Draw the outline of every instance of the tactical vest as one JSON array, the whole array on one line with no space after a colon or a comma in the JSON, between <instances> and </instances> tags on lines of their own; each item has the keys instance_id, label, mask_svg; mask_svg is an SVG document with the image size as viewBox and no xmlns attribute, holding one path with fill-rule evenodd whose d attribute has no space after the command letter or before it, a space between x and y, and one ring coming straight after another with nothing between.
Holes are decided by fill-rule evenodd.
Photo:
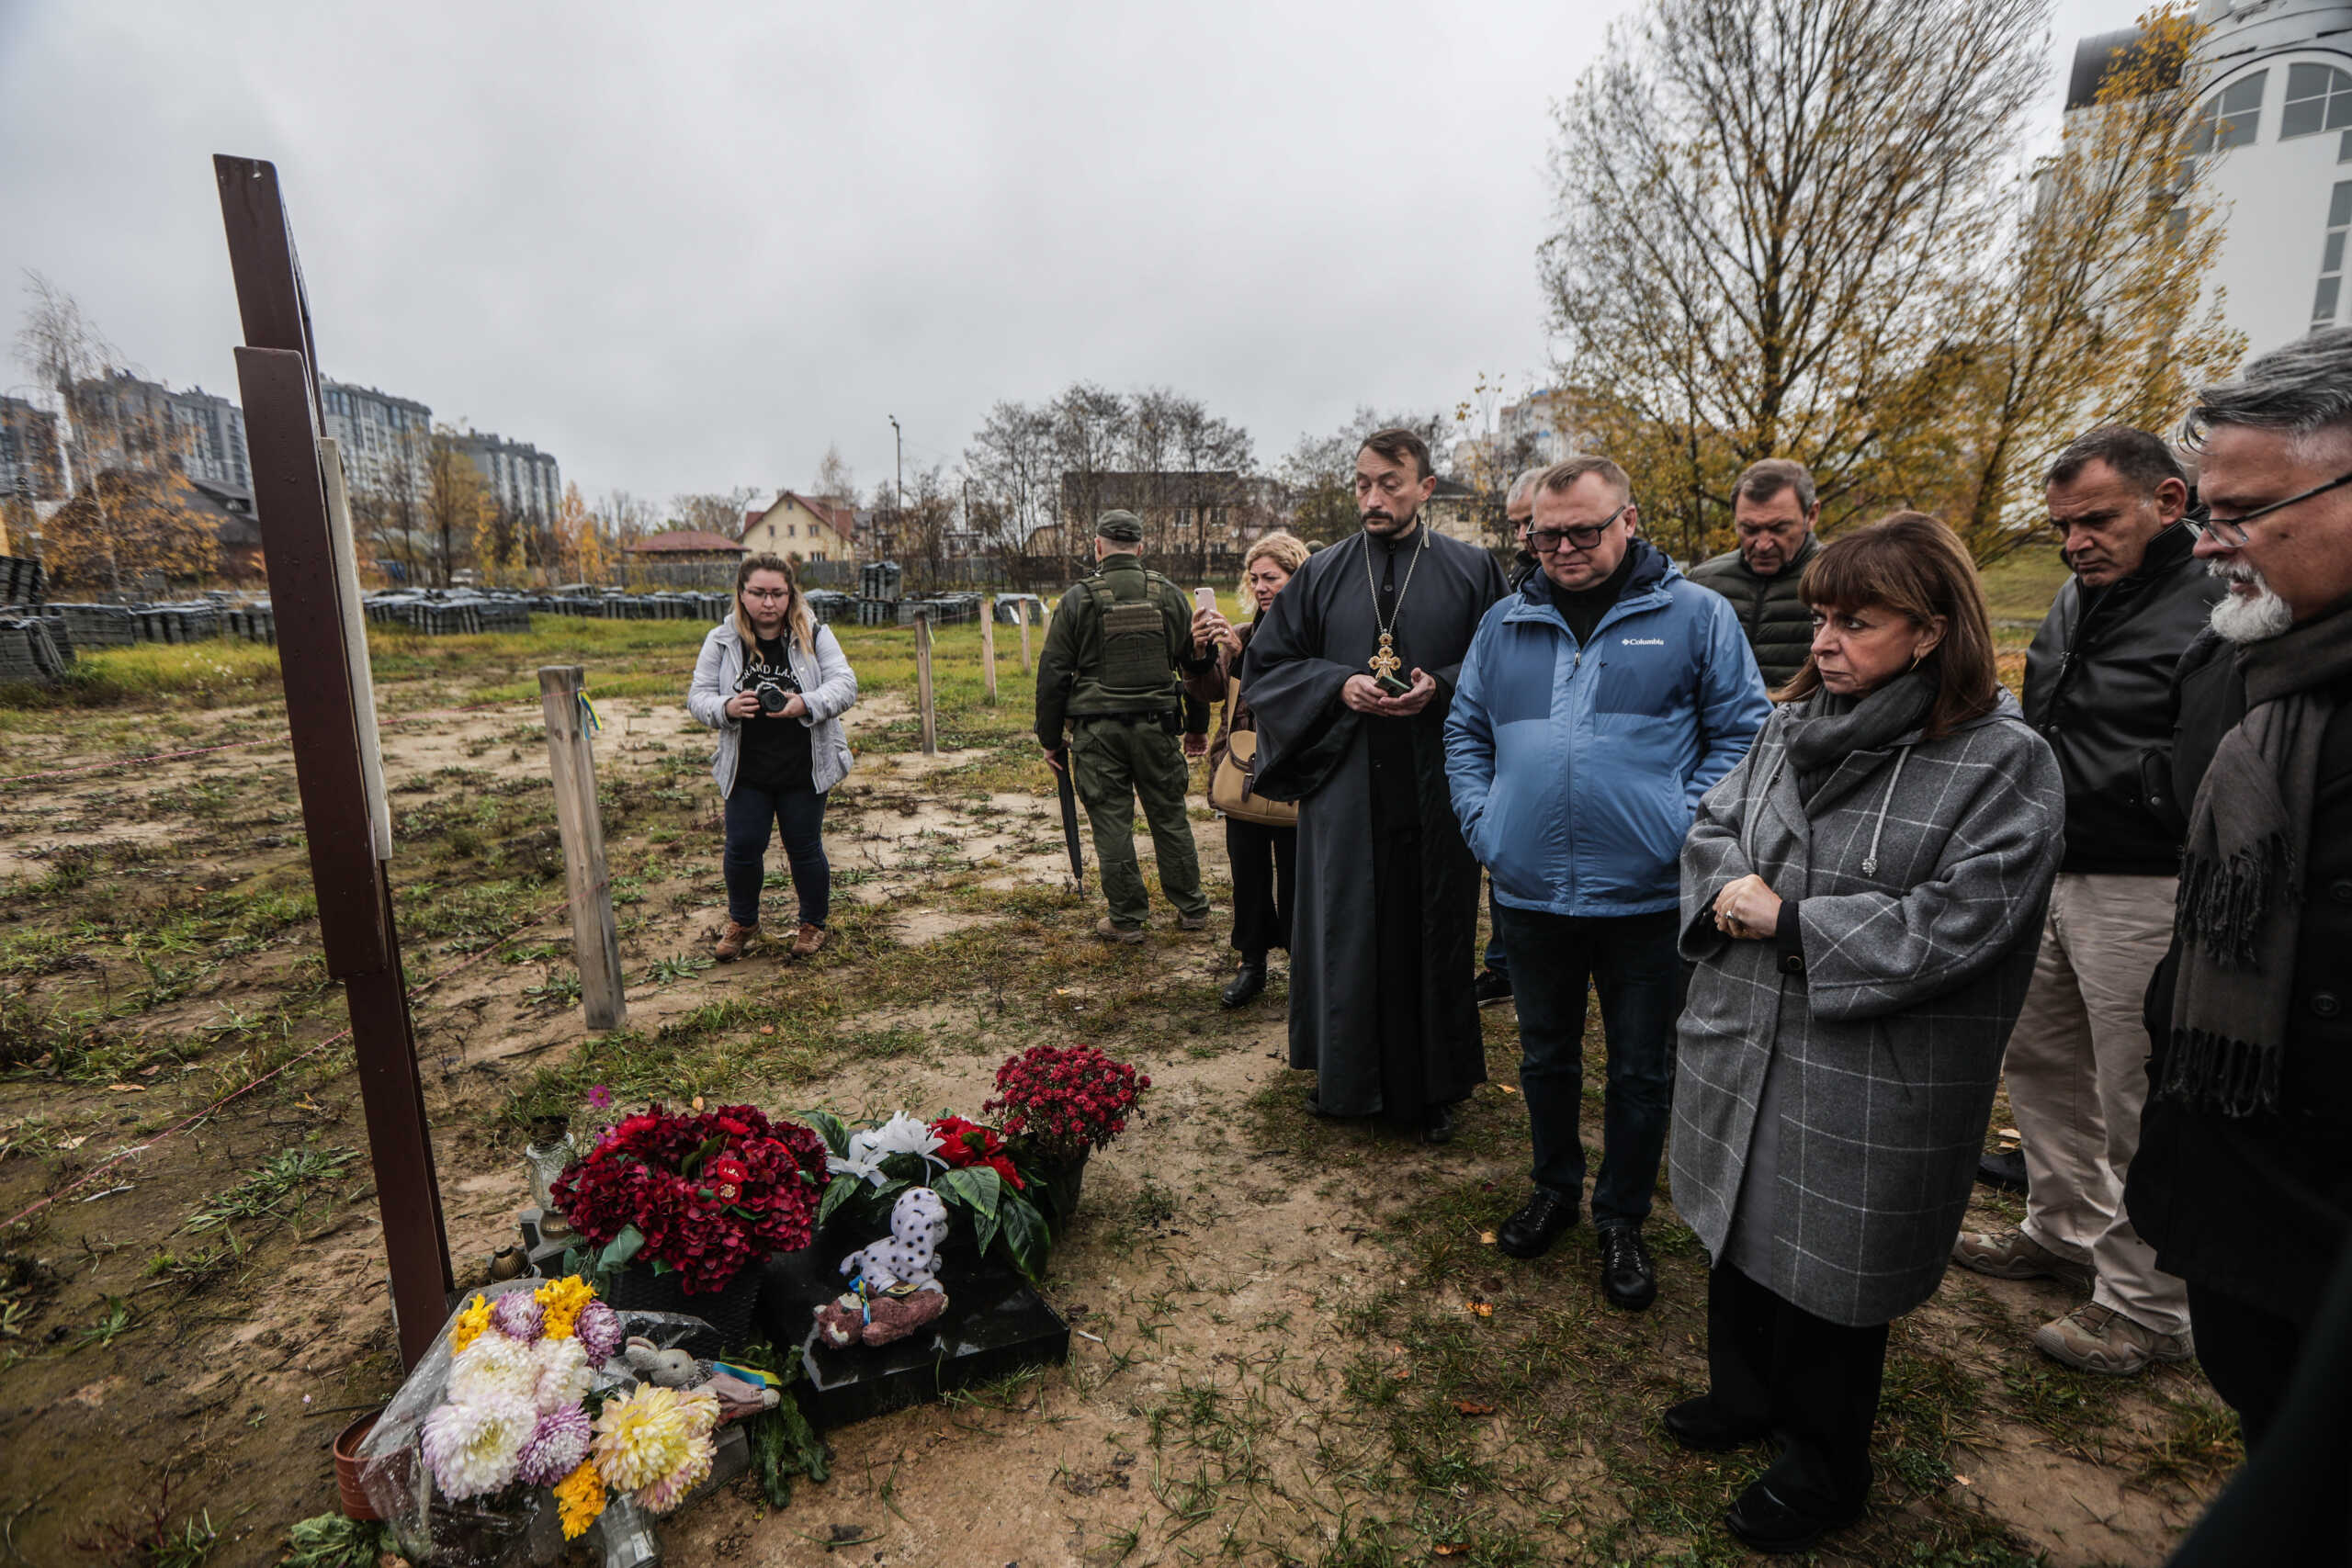
<instances>
[{"instance_id":1,"label":"tactical vest","mask_svg":"<svg viewBox=\"0 0 2352 1568\"><path fill-rule=\"evenodd\" d=\"M1162 575L1145 568L1142 597L1121 599L1113 584L1099 575L1083 581L1093 614L1094 648L1081 646L1071 705L1072 713L1154 712L1173 706L1180 699L1162 600L1173 588Z\"/></svg>"}]
</instances>

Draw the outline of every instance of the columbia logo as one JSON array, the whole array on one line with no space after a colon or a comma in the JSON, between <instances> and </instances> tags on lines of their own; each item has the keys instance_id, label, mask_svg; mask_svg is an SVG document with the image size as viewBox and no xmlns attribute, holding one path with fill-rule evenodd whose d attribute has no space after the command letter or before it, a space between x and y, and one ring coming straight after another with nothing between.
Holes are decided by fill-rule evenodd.
<instances>
[{"instance_id":1,"label":"columbia logo","mask_svg":"<svg viewBox=\"0 0 2352 1568\"><path fill-rule=\"evenodd\" d=\"M1644 638L1622 637L1621 644L1624 646L1665 647L1665 638Z\"/></svg>"}]
</instances>

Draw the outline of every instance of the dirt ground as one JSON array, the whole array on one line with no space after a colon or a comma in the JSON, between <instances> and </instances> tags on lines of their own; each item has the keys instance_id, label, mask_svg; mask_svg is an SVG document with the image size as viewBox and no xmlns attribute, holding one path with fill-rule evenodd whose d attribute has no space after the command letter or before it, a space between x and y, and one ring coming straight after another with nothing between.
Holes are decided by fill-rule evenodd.
<instances>
[{"instance_id":1,"label":"dirt ground","mask_svg":"<svg viewBox=\"0 0 2352 1568\"><path fill-rule=\"evenodd\" d=\"M946 755L914 755L904 658L878 631L849 639L869 693L852 718L859 767L831 804L833 941L814 961L701 962L724 907L706 735L662 694L601 695L597 757L628 984L628 1031L592 1041L578 1021L537 699L485 697L498 675L386 682L386 757L401 848L394 868L451 1249L465 1281L514 1234L522 1126L605 1085L624 1102L708 1092L778 1108L977 1112L998 1059L1040 1039L1096 1041L1152 1073L1149 1115L1090 1168L1082 1217L1056 1248L1046 1292L1079 1330L1068 1365L832 1433L833 1474L771 1514L743 1487L664 1526L672 1562L908 1564L1721 1562L1738 1559L1714 1518L1763 1459L1685 1455L1663 1437L1657 1411L1703 1385L1703 1256L1665 1203L1651 1228L1663 1274L1659 1305L1631 1317L1599 1303L1589 1229L1533 1265L1501 1258L1489 1237L1523 1192L1526 1140L1509 1009L1486 1013L1490 1071L1453 1145L1431 1150L1306 1117L1283 1055L1283 981L1249 1009L1223 1012L1224 839L1212 820L1193 824L1220 913L1208 933L1181 934L1163 906L1142 949L1089 941L1097 905L1068 891L1051 782L1022 735L1025 683L987 710L968 679L944 689ZM0 787L0 1222L128 1148L143 1150L0 1235L0 1561L274 1563L288 1522L334 1506L330 1438L397 1384L378 1223L351 1065L339 992L322 979L288 749L275 743ZM1815 1557L1822 1562L2155 1564L2237 1460L2230 1422L2192 1365L2125 1384L2066 1373L2029 1348L2031 1327L2073 1305L2060 1289L1955 1275L1894 1336L1871 1519ZM265 692L245 702L0 716L0 780L120 757L270 737L283 714ZM615 658L615 690L682 678L690 647ZM769 919L785 923L792 894L772 853ZM1984 1196L1972 1224L2013 1222L2014 1202ZM273 1070L279 1074L192 1126L182 1121ZM169 1556L195 1521L209 1551Z\"/></svg>"}]
</instances>

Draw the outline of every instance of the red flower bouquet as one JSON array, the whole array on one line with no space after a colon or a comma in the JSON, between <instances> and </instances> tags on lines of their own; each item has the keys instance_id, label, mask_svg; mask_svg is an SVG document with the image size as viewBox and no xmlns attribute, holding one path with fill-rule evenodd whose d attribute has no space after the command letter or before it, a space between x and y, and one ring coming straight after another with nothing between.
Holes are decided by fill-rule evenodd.
<instances>
[{"instance_id":1,"label":"red flower bouquet","mask_svg":"<svg viewBox=\"0 0 2352 1568\"><path fill-rule=\"evenodd\" d=\"M1018 1190L1025 1186L996 1130L955 1115L945 1115L929 1124L932 1134L942 1141L933 1155L951 1169L980 1166L992 1168L1002 1180Z\"/></svg>"},{"instance_id":2,"label":"red flower bouquet","mask_svg":"<svg viewBox=\"0 0 2352 1568\"><path fill-rule=\"evenodd\" d=\"M1150 1077L1090 1046L1038 1045L1006 1060L996 1072L997 1095L983 1104L984 1112L1001 1112L1003 1133L1022 1140L1046 1159L1073 1159L1091 1150L1101 1150L1125 1130L1127 1117L1135 1112L1141 1091L1150 1087Z\"/></svg>"},{"instance_id":3,"label":"red flower bouquet","mask_svg":"<svg viewBox=\"0 0 2352 1568\"><path fill-rule=\"evenodd\" d=\"M687 1295L719 1292L744 1267L775 1252L795 1250L808 1245L825 1182L827 1144L815 1131L788 1121L773 1122L751 1106L724 1106L704 1112L673 1113L659 1103L624 1119L551 1185L552 1194L568 1217L599 1252L597 1269L607 1271L641 1257L657 1273L675 1270Z\"/></svg>"}]
</instances>

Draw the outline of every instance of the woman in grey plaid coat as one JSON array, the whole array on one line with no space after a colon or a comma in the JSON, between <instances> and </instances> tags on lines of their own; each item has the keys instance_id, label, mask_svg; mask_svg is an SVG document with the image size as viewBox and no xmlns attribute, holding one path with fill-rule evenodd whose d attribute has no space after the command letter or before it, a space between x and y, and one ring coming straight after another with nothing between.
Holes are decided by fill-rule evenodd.
<instances>
[{"instance_id":1,"label":"woman in grey plaid coat","mask_svg":"<svg viewBox=\"0 0 2352 1568\"><path fill-rule=\"evenodd\" d=\"M1740 766L1705 796L1681 855L1682 954L1697 965L1679 1029L1671 1160L1674 1202L1710 1251L1710 1393L1667 1412L1668 1432L1690 1447L1719 1450L1773 1436L1782 1453L1726 1516L1733 1533L1762 1550L1794 1550L1860 1514L1871 1477L1867 1454L1890 1320L1924 1301L1939 1281L1965 1209L2008 1036L2025 993L2062 845L2064 794L2054 757L1999 685L1983 595L1966 550L1939 522L1900 513L1826 544L1805 570L1801 592L1816 615L1812 655Z\"/></svg>"}]
</instances>

